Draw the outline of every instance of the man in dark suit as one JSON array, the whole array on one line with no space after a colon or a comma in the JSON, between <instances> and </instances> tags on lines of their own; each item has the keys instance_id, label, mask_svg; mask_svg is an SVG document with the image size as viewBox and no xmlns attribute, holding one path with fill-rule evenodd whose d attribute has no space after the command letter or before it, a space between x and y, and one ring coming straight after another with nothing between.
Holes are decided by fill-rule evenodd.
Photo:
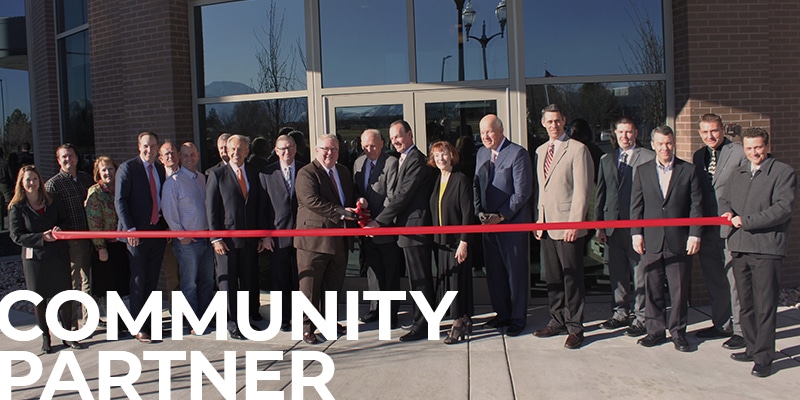
<instances>
[{"instance_id":1,"label":"man in dark suit","mask_svg":"<svg viewBox=\"0 0 800 400\"><path fill-rule=\"evenodd\" d=\"M702 245L698 253L711 302L711 320L714 325L696 332L697 337L708 338L730 337L722 346L729 349L745 348L739 321L739 302L733 270L731 254L726 248L725 239L730 231L730 226L708 226L703 228ZM698 132L705 145L694 153L693 162L703 190L703 215L710 217L719 215L718 200L730 189L729 182L734 170L747 163L742 146L732 142L724 136L722 119L716 114L705 114L700 119Z\"/></svg>"},{"instance_id":2,"label":"man in dark suit","mask_svg":"<svg viewBox=\"0 0 800 400\"><path fill-rule=\"evenodd\" d=\"M364 153L355 160L354 167L354 181L356 196L367 200L368 208L371 218L377 218L384 210L385 206L388 202L387 196L391 185L395 182L398 169L398 159L389 155L383 151L384 143L379 131L375 129L366 129L361 136L361 143ZM362 237L360 244L367 269L367 278L369 291L395 291L400 289L400 259L402 255L397 244L397 236ZM359 318L364 323L378 321L378 302L374 299L370 304L370 310ZM399 302L393 302L391 309L391 326L396 326Z\"/></svg>"},{"instance_id":3,"label":"man in dark suit","mask_svg":"<svg viewBox=\"0 0 800 400\"><path fill-rule=\"evenodd\" d=\"M116 176L115 197L115 205L119 220L119 230L124 231L149 230L163 230L167 228L160 211L160 197L162 185L165 179L165 171L162 165L155 160L158 154L158 137L154 132L140 132L138 139L139 156L126 161L120 165ZM150 294L156 289L166 246L166 239L146 239L128 238L128 248L131 274L130 287L130 310L133 316L137 317ZM141 342L149 344L151 337L149 317L143 328L135 337Z\"/></svg>"},{"instance_id":4,"label":"man in dark suit","mask_svg":"<svg viewBox=\"0 0 800 400\"><path fill-rule=\"evenodd\" d=\"M262 192L259 180L259 172L245 161L249 150L249 138L242 135L234 134L227 141L227 153L230 159L228 164L209 170L206 188L206 211L210 230L246 230L261 229L265 220L261 214L266 206L266 194ZM245 339L238 327L237 302L237 291L245 291L249 293L249 310L250 318L260 321L257 258L257 252L261 251L262 241L256 238L211 238L217 264L217 278L219 291L227 291L228 301L228 330L231 337L240 340Z\"/></svg>"},{"instance_id":5,"label":"man in dark suit","mask_svg":"<svg viewBox=\"0 0 800 400\"><path fill-rule=\"evenodd\" d=\"M605 244L605 254L612 292L613 316L600 325L605 329L615 329L630 325L625 332L626 336L636 337L646 333L644 309L645 295L644 272L640 263L640 256L632 249L630 237L630 228L609 228L596 230L598 242ZM653 151L637 145L638 131L634 121L627 117L622 117L616 121L614 134L616 135L618 149L602 156L597 177L597 186L595 202L595 217L597 221L630 220L630 203L633 173L638 166L653 159L655 155ZM631 294L631 273L633 273L634 290ZM633 298L633 309L629 306Z\"/></svg>"},{"instance_id":6,"label":"man in dark suit","mask_svg":"<svg viewBox=\"0 0 800 400\"><path fill-rule=\"evenodd\" d=\"M684 352L691 351L685 336L686 332L691 268L691 256L700 249L701 226L680 226L676 227L636 227L631 229L633 249L642 256L641 263L645 272L646 301L645 308L647 336L637 341L641 346L650 347L666 342L665 329L669 329L675 349ZM660 126L653 130L651 143L657 157L635 169L631 201L631 220L674 218L702 218L702 192L694 166L674 156L675 135L669 126ZM666 316L666 299L664 291L665 277L668 284L672 306L668 324Z\"/></svg>"},{"instance_id":7,"label":"man in dark suit","mask_svg":"<svg viewBox=\"0 0 800 400\"><path fill-rule=\"evenodd\" d=\"M476 168L473 180L473 192L474 210L482 224L517 223L530 223L532 219L530 203L532 192L532 166L530 158L525 149L505 138L502 121L495 115L489 113L480 122L480 134L484 146L478 150L476 157ZM491 328L500 328L507 326L506 335L517 336L524 330L527 322L527 305L529 281L528 272L529 236L527 232L483 233L484 260L491 304L496 316L485 324Z\"/></svg>"},{"instance_id":8,"label":"man in dark suit","mask_svg":"<svg viewBox=\"0 0 800 400\"><path fill-rule=\"evenodd\" d=\"M228 156L227 149L227 142L231 135L230 133L223 133L218 136L216 143L217 147L218 153L220 160L218 163L206 169L206 175L208 175L210 170L217 167L224 166L228 165L230 157Z\"/></svg>"},{"instance_id":9,"label":"man in dark suit","mask_svg":"<svg viewBox=\"0 0 800 400\"><path fill-rule=\"evenodd\" d=\"M297 229L344 228L347 220L355 220L354 209L346 206L355 204L352 177L346 167L336 164L339 150L339 142L334 134L322 135L317 141L316 159L298 171L295 189L298 203L297 220ZM348 252L352 245L352 237L301 237L294 237L294 244L297 250L297 260L300 290L319 311L324 316L323 291L341 291L346 271ZM318 343L315 332L316 326L304 315L303 326L303 340L310 344ZM339 324L338 329L339 333L343 333L344 329Z\"/></svg>"},{"instance_id":10,"label":"man in dark suit","mask_svg":"<svg viewBox=\"0 0 800 400\"><path fill-rule=\"evenodd\" d=\"M390 141L399 154L397 178L391 188L388 196L389 200L384 209L367 227L387 226L393 223L397 226L411 227L432 225L428 205L432 187L433 169L427 165L426 156L414 145L414 136L410 126L406 121L399 120L391 124L389 130ZM403 251L408 272L411 290L421 291L430 304L434 301L434 290L432 276L432 260L431 247L432 239L430 235L398 235L398 245ZM414 305L414 320L409 332L401 337L401 341L421 340L427 337L427 322L418 307Z\"/></svg>"},{"instance_id":11,"label":"man in dark suit","mask_svg":"<svg viewBox=\"0 0 800 400\"><path fill-rule=\"evenodd\" d=\"M269 198L267 213L266 229L294 229L296 225L296 218L298 205L295 193L296 172L307 164L295 159L296 151L296 145L293 139L287 135L281 135L276 140L274 152L278 157L277 161L267 166L259 175L261 186ZM262 247L269 251L270 265L271 290L282 291L282 314L281 331L291 331L291 292L299 289L296 253L291 237L272 238L267 237L262 240Z\"/></svg>"},{"instance_id":12,"label":"man in dark suit","mask_svg":"<svg viewBox=\"0 0 800 400\"><path fill-rule=\"evenodd\" d=\"M793 206L796 194L797 180L795 171L788 165L775 160L770 154L769 133L762 128L748 128L743 134L743 147L747 158L750 162L736 169L730 179L730 186L738 189L726 191L719 203L719 211L731 221L733 227L727 239L728 248L733 256L733 266L741 307L741 325L747 351L731 354L732 359L743 362L754 361L754 366L750 374L757 377L769 377L775 350L775 334L781 261L786 254Z\"/></svg>"}]
</instances>

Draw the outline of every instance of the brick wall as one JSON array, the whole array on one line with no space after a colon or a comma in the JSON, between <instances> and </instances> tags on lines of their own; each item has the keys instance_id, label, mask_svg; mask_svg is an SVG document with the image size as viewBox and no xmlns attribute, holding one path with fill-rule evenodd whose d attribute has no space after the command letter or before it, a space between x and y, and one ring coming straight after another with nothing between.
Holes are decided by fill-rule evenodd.
<instances>
[{"instance_id":1,"label":"brick wall","mask_svg":"<svg viewBox=\"0 0 800 400\"><path fill-rule=\"evenodd\" d=\"M758 0L746 2L734 2L714 0L673 0L674 37L677 152L679 157L690 161L692 152L703 145L697 132L697 121L702 114L710 112L721 115L725 123L736 123L744 128L755 126L767 128L773 136L772 151L776 158L800 170L800 140L795 132L800 126L800 72L796 69L800 55L800 31L796 28L800 22L800 6L795 0ZM796 204L790 242L790 252L783 264L782 287L794 287L800 285L800 227L800 205ZM692 280L692 303L706 303L708 298L699 265L696 260Z\"/></svg>"}]
</instances>

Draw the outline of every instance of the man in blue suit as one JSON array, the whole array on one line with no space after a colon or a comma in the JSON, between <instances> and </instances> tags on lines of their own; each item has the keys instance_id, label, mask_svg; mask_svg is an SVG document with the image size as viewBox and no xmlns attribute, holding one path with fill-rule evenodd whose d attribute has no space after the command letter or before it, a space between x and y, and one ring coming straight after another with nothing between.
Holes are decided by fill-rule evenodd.
<instances>
[{"instance_id":1,"label":"man in blue suit","mask_svg":"<svg viewBox=\"0 0 800 400\"><path fill-rule=\"evenodd\" d=\"M158 138L155 133L144 131L138 135L138 156L121 164L116 176L115 204L119 220L119 230L124 231L149 230L163 230L167 227L160 213L160 200L161 188L165 178L165 168L155 160L158 154ZM128 238L128 248L131 272L130 289L130 310L134 318L138 316L146 300L156 288L164 256L166 239L146 239ZM150 343L150 322L148 318L141 331L134 337L142 343Z\"/></svg>"},{"instance_id":2,"label":"man in blue suit","mask_svg":"<svg viewBox=\"0 0 800 400\"><path fill-rule=\"evenodd\" d=\"M532 219L530 201L532 193L532 165L527 150L503 137L503 123L496 115L488 114L480 122L481 137L484 147L478 150L476 158L476 169L473 183L475 210L482 224L517 223L530 223ZM524 330L527 321L529 233L524 232L483 233L484 256L491 304L497 315L485 324L495 329L507 326L506 335L517 336Z\"/></svg>"}]
</instances>

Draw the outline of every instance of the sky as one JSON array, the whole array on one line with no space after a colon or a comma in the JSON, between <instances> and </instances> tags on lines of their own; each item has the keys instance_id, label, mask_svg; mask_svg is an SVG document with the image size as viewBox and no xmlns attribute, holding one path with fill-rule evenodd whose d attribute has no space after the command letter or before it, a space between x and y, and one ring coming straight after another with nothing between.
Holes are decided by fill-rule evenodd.
<instances>
[{"instance_id":1,"label":"sky","mask_svg":"<svg viewBox=\"0 0 800 400\"><path fill-rule=\"evenodd\" d=\"M13 70L0 68L0 80L2 80L3 101L0 104L4 106L5 114L6 117L12 113L14 109L18 108L30 116L30 105L28 79L28 73L24 71ZM0 17L19 16L24 16L24 0L0 0Z\"/></svg>"}]
</instances>

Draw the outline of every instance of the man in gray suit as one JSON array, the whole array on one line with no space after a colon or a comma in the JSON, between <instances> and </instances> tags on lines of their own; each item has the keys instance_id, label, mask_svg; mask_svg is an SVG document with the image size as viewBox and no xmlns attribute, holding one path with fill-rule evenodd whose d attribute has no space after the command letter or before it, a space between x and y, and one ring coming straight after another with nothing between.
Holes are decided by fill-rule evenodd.
<instances>
[{"instance_id":1,"label":"man in gray suit","mask_svg":"<svg viewBox=\"0 0 800 400\"><path fill-rule=\"evenodd\" d=\"M605 245L605 255L609 270L610 283L613 295L612 300L613 314L611 318L601 324L603 329L615 329L629 325L625 332L627 336L635 337L646 333L644 312L645 294L644 272L639 261L640 257L632 248L630 238L630 228L596 229L597 240ZM637 145L638 130L634 121L626 116L616 120L615 127L618 149L602 156L598 172L595 205L595 217L597 221L612 220L630 220L630 203L633 174L636 167L654 158L655 152ZM634 290L631 294L631 273L633 272ZM634 301L633 311L630 306L632 297Z\"/></svg>"},{"instance_id":2,"label":"man in gray suit","mask_svg":"<svg viewBox=\"0 0 800 400\"><path fill-rule=\"evenodd\" d=\"M699 255L706 284L711 301L711 318L713 325L696 332L697 337L708 338L730 337L722 346L729 349L739 349L745 347L739 322L739 303L731 261L731 254L726 248L725 239L730 231L730 226L708 226L703 229L702 244ZM700 119L698 132L705 145L694 153L693 160L703 191L703 216L719 216L718 201L729 188L728 184L734 171L747 162L741 145L732 142L724 136L722 119L716 114L705 114Z\"/></svg>"},{"instance_id":3,"label":"man in gray suit","mask_svg":"<svg viewBox=\"0 0 800 400\"><path fill-rule=\"evenodd\" d=\"M536 149L537 178L539 186L535 219L538 223L561 222L577 222L586 221L594 176L593 162L588 148L580 142L569 138L565 131L566 117L557 105L551 104L542 110L541 122L548 132L549 141ZM583 323L585 298L583 252L587 230L568 229L564 230L535 231L535 237L542 242L542 258L547 284L551 319L545 327L535 331L533 336L548 337L568 333L564 348L577 349L582 345L584 337Z\"/></svg>"},{"instance_id":4,"label":"man in gray suit","mask_svg":"<svg viewBox=\"0 0 800 400\"><path fill-rule=\"evenodd\" d=\"M482 224L517 223L528 223L532 220L530 202L532 191L532 167L530 157L525 149L505 138L502 122L496 115L488 114L480 122L480 134L484 146L477 151L476 168L473 185L474 209ZM485 324L495 329L507 326L506 335L517 336L524 330L527 321L529 233L524 232L483 233L484 258L487 271L487 281L491 304L497 315Z\"/></svg>"},{"instance_id":5,"label":"man in gray suit","mask_svg":"<svg viewBox=\"0 0 800 400\"><path fill-rule=\"evenodd\" d=\"M782 259L786 255L791 218L797 183L796 174L791 166L777 161L769 154L769 133L762 128L749 128L743 134L743 145L746 156L750 162L736 169L730 179L730 184L738 189L725 192L719 203L719 211L731 221L733 227L728 237L728 248L731 252L741 308L741 324L747 351L730 354L733 360L745 362L751 361L755 364L750 374L757 377L770 376L775 347L776 310L779 291L779 277Z\"/></svg>"},{"instance_id":6,"label":"man in gray suit","mask_svg":"<svg viewBox=\"0 0 800 400\"><path fill-rule=\"evenodd\" d=\"M364 153L355 160L354 167L354 181L356 196L367 200L368 208L371 218L375 218L379 216L388 202L387 196L391 185L396 179L398 168L398 160L383 151L384 143L379 131L375 129L366 129L361 136L361 143ZM400 261L402 254L397 245L397 236L362 237L360 244L367 269L367 279L369 291L395 291L400 289ZM378 302L374 300L370 304L370 310L359 318L364 323L378 321ZM396 326L399 302L392 302L391 317L391 327Z\"/></svg>"}]
</instances>

